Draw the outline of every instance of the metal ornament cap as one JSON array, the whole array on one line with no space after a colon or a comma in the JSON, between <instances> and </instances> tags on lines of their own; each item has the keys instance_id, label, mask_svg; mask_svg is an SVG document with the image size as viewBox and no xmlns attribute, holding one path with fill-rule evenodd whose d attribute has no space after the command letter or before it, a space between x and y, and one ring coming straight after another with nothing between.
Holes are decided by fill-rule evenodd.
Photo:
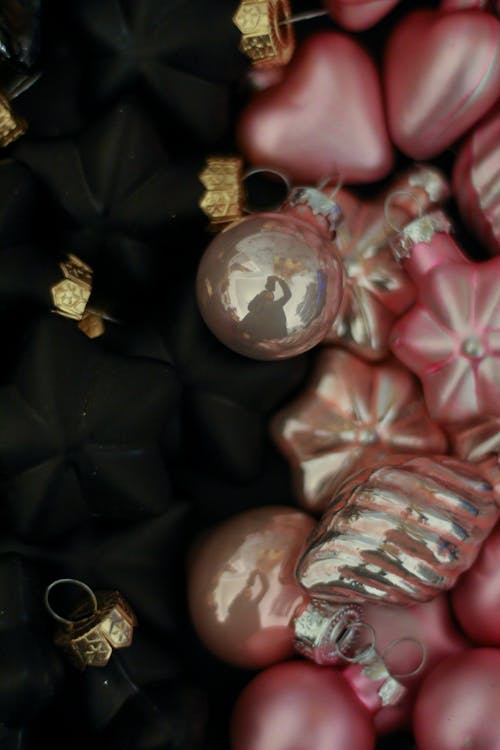
<instances>
[{"instance_id":1,"label":"metal ornament cap","mask_svg":"<svg viewBox=\"0 0 500 750\"><path fill-rule=\"evenodd\" d=\"M321 600L312 600L294 620L293 624L295 637L294 645L297 652L320 665L331 665L338 664L341 660L338 645L342 639L342 648L350 646L355 636L355 630L350 626L361 621L362 611L361 607L357 605L336 606ZM347 643L343 637L347 631Z\"/></svg>"},{"instance_id":2,"label":"metal ornament cap","mask_svg":"<svg viewBox=\"0 0 500 750\"><path fill-rule=\"evenodd\" d=\"M233 21L241 33L240 49L252 62L255 67L266 67L286 65L290 60L293 54L295 46L293 32L290 23L286 23L292 14L288 0L242 0L236 12L233 17Z\"/></svg>"},{"instance_id":3,"label":"metal ornament cap","mask_svg":"<svg viewBox=\"0 0 500 750\"><path fill-rule=\"evenodd\" d=\"M70 615L70 619L75 621L73 626L63 625L55 635L54 642L65 651L74 665L82 671L89 667L104 667L109 661L114 649L126 648L132 644L133 631L137 624L136 617L129 606L118 591L98 591L94 593L97 601L97 611L85 618L88 608L86 604L79 605Z\"/></svg>"},{"instance_id":4,"label":"metal ornament cap","mask_svg":"<svg viewBox=\"0 0 500 750\"><path fill-rule=\"evenodd\" d=\"M0 147L5 147L23 135L27 130L27 123L23 118L16 115L6 97L0 93Z\"/></svg>"},{"instance_id":5,"label":"metal ornament cap","mask_svg":"<svg viewBox=\"0 0 500 750\"><path fill-rule=\"evenodd\" d=\"M344 218L343 212L338 204L334 200L319 189L312 187L294 187L283 206L283 210L293 210L303 217L307 212L311 212L317 223L321 222L324 226L324 230L332 239L336 237L337 228Z\"/></svg>"},{"instance_id":6,"label":"metal ornament cap","mask_svg":"<svg viewBox=\"0 0 500 750\"><path fill-rule=\"evenodd\" d=\"M450 234L453 228L451 222L443 212L438 210L424 215L416 219L402 229L398 235L390 240L390 245L395 257L399 261L411 257L413 249L415 246L421 243L429 244L432 240L436 233L443 233ZM388 198L392 198L389 194Z\"/></svg>"}]
</instances>

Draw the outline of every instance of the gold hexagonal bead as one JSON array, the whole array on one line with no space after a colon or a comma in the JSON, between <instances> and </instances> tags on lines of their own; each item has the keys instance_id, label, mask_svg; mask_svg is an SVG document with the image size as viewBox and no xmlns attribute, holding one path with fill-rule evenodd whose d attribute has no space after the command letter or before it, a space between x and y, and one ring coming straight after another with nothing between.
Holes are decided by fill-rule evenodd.
<instances>
[{"instance_id":1,"label":"gold hexagonal bead","mask_svg":"<svg viewBox=\"0 0 500 750\"><path fill-rule=\"evenodd\" d=\"M235 157L208 157L205 168L200 172L199 178L206 190L198 204L210 220L210 229L216 230L241 218L243 211L243 183L242 176L243 164L242 159Z\"/></svg>"},{"instance_id":2,"label":"gold hexagonal bead","mask_svg":"<svg viewBox=\"0 0 500 750\"><path fill-rule=\"evenodd\" d=\"M88 266L75 255L69 254L66 260L59 264L64 277L61 281L51 287L51 294L55 313L80 321L84 316L86 307L92 291L92 269Z\"/></svg>"},{"instance_id":3,"label":"gold hexagonal bead","mask_svg":"<svg viewBox=\"0 0 500 750\"><path fill-rule=\"evenodd\" d=\"M294 50L294 37L291 25L286 22L290 19L291 13L288 0L242 0L232 20L242 34L240 45L241 51L248 56L256 67L268 67L287 64L291 58Z\"/></svg>"},{"instance_id":4,"label":"gold hexagonal bead","mask_svg":"<svg viewBox=\"0 0 500 750\"><path fill-rule=\"evenodd\" d=\"M5 147L25 133L27 129L27 124L25 120L15 114L8 100L4 95L0 94L0 146Z\"/></svg>"},{"instance_id":5,"label":"gold hexagonal bead","mask_svg":"<svg viewBox=\"0 0 500 750\"><path fill-rule=\"evenodd\" d=\"M97 591L96 596L98 610L87 617L83 616L86 609L82 606L72 612L71 617L74 621L74 625L70 629L66 626L58 631L54 639L55 643L63 649L77 668L83 670L89 667L103 667L108 663L114 649L124 648L130 646L132 642L134 628L137 624L136 617L121 595L116 591Z\"/></svg>"}]
</instances>

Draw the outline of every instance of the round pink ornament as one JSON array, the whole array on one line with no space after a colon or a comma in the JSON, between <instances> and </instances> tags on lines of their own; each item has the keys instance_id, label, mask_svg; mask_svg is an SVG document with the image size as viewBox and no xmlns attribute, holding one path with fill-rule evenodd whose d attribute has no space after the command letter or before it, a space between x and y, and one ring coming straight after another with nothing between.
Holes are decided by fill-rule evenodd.
<instances>
[{"instance_id":1,"label":"round pink ornament","mask_svg":"<svg viewBox=\"0 0 500 750\"><path fill-rule=\"evenodd\" d=\"M400 0L325 0L325 4L334 20L341 26L352 31L361 31L369 28L374 25L386 15Z\"/></svg>"},{"instance_id":2,"label":"round pink ornament","mask_svg":"<svg viewBox=\"0 0 500 750\"><path fill-rule=\"evenodd\" d=\"M280 506L267 506L239 514L205 535L192 552L188 576L188 595L191 618L197 634L208 649L219 658L239 667L257 669L288 658L294 654L294 635L291 622L298 609L306 603L307 595L297 584L294 575L295 564L307 537L314 527L314 520L303 512Z\"/></svg>"},{"instance_id":3,"label":"round pink ornament","mask_svg":"<svg viewBox=\"0 0 500 750\"><path fill-rule=\"evenodd\" d=\"M360 750L374 750L375 740L372 719L342 675L336 671L301 661L296 661L277 665L258 674L244 689L237 701L231 721L231 750L345 750L349 748Z\"/></svg>"},{"instance_id":4,"label":"round pink ornament","mask_svg":"<svg viewBox=\"0 0 500 750\"><path fill-rule=\"evenodd\" d=\"M419 750L500 750L500 714L499 707L500 685L500 649L469 649L444 660L426 677L420 688L413 715L413 730Z\"/></svg>"},{"instance_id":5,"label":"round pink ornament","mask_svg":"<svg viewBox=\"0 0 500 750\"><path fill-rule=\"evenodd\" d=\"M256 359L277 359L293 357L312 348L322 340L333 323L342 302L344 283L344 271L333 241L341 213L338 205L314 188L294 188L281 211L273 213L256 214L233 224L216 236L205 251L198 268L196 285L198 305L202 316L213 334L229 348L245 356Z\"/></svg>"},{"instance_id":6,"label":"round pink ornament","mask_svg":"<svg viewBox=\"0 0 500 750\"><path fill-rule=\"evenodd\" d=\"M474 642L483 646L493 646L500 647L500 526L497 527L482 545L480 554L473 566L461 577L451 593L453 608L459 623L465 632Z\"/></svg>"},{"instance_id":7,"label":"round pink ornament","mask_svg":"<svg viewBox=\"0 0 500 750\"><path fill-rule=\"evenodd\" d=\"M416 159L427 159L438 155L459 138L496 103L500 87L500 23L493 15L475 10L457 11L453 13L437 10L418 10L404 16L389 37L385 53L384 78L389 126L393 141L404 153Z\"/></svg>"},{"instance_id":8,"label":"round pink ornament","mask_svg":"<svg viewBox=\"0 0 500 750\"><path fill-rule=\"evenodd\" d=\"M281 169L295 180L316 182L331 174L340 173L346 183L371 182L385 177L390 171L393 160L393 153L386 126L379 75L372 59L355 39L339 33L320 33L310 37L299 47L280 82L255 95L243 111L238 128L238 141L242 152L250 163Z\"/></svg>"}]
</instances>

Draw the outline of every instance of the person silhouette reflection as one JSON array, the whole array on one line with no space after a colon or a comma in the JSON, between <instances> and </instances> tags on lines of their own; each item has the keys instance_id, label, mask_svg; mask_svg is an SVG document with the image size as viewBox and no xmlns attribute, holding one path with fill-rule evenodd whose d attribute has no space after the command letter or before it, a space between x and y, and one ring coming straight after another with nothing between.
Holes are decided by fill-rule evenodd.
<instances>
[{"instance_id":1,"label":"person silhouette reflection","mask_svg":"<svg viewBox=\"0 0 500 750\"><path fill-rule=\"evenodd\" d=\"M262 339L277 339L287 337L287 325L284 307L290 299L292 295L290 288L284 280L277 276L268 276L266 282L264 290L256 295L248 304L248 314L241 320L241 325L248 334L255 338ZM282 295L278 300L274 298L276 283L281 287Z\"/></svg>"}]
</instances>

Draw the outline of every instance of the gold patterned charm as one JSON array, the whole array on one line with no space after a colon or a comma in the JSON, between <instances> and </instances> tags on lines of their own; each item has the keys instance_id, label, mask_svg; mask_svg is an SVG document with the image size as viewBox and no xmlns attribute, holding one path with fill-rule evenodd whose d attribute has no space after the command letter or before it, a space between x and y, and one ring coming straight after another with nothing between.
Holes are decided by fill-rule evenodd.
<instances>
[{"instance_id":1,"label":"gold patterned charm","mask_svg":"<svg viewBox=\"0 0 500 750\"><path fill-rule=\"evenodd\" d=\"M233 18L234 23L242 34L240 45L241 51L248 56L256 67L267 67L283 65L287 64L291 58L294 50L294 38L291 25L287 22L290 18L291 13L288 0L242 0Z\"/></svg>"},{"instance_id":2,"label":"gold patterned charm","mask_svg":"<svg viewBox=\"0 0 500 750\"><path fill-rule=\"evenodd\" d=\"M8 100L4 95L0 94L0 146L5 147L17 139L25 133L27 129L27 124L25 120L14 113Z\"/></svg>"},{"instance_id":3,"label":"gold patterned charm","mask_svg":"<svg viewBox=\"0 0 500 750\"><path fill-rule=\"evenodd\" d=\"M92 291L92 269L84 263L75 255L69 254L66 261L59 264L65 278L51 287L52 300L55 308L54 312L66 317L76 320L81 320L84 316L86 307Z\"/></svg>"},{"instance_id":4,"label":"gold patterned charm","mask_svg":"<svg viewBox=\"0 0 500 750\"><path fill-rule=\"evenodd\" d=\"M210 219L210 229L216 231L242 217L243 209L243 179L242 174L243 164L242 159L235 157L208 157L206 165L198 176L206 191L199 202L200 207Z\"/></svg>"},{"instance_id":5,"label":"gold patterned charm","mask_svg":"<svg viewBox=\"0 0 500 750\"><path fill-rule=\"evenodd\" d=\"M94 591L81 582L73 579L60 579L51 584L46 590L45 601L47 608L54 618L61 622L62 626L54 636L54 643L64 650L74 665L80 670L84 670L88 667L103 667L108 663L114 649L126 648L131 645L134 627L138 624L135 615L118 591ZM87 593L92 606L86 601L73 610L68 618L61 617L54 611L49 603L49 595L54 586L63 583L71 583L84 589Z\"/></svg>"}]
</instances>

